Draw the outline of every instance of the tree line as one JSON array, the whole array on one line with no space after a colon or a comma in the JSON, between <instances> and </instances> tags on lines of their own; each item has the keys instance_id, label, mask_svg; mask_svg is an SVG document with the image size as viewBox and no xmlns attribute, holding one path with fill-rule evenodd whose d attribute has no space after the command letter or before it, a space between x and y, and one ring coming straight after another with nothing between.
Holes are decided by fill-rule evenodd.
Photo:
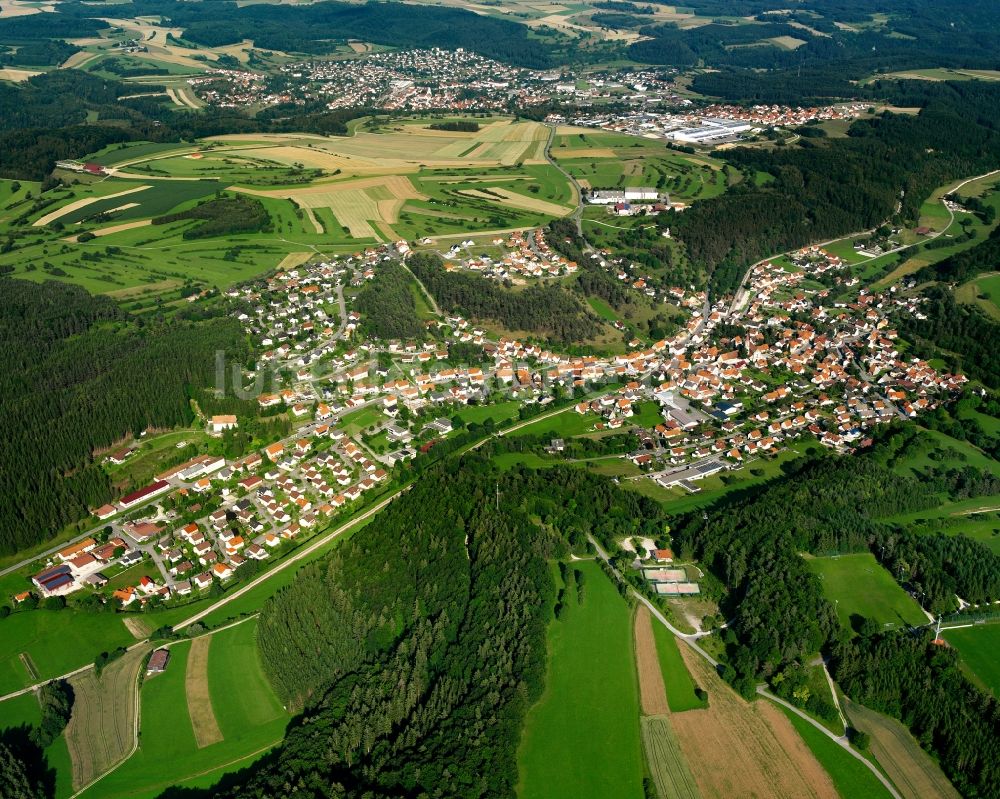
<instances>
[{"instance_id":1,"label":"tree line","mask_svg":"<svg viewBox=\"0 0 1000 799\"><path fill-rule=\"evenodd\" d=\"M0 553L9 554L47 539L66 525L88 517L89 509L114 499L114 491L95 454L118 441L150 429L188 425L192 422L191 392L214 385L215 353L220 350L242 361L249 357L248 347L236 319L218 318L199 323L132 318L107 297L90 295L80 287L51 280L40 284L3 277L0 287L0 425L6 432L4 469L0 471Z\"/></svg>"},{"instance_id":2,"label":"tree line","mask_svg":"<svg viewBox=\"0 0 1000 799\"><path fill-rule=\"evenodd\" d=\"M427 328L417 315L415 299L413 291L418 290L410 273L402 266L393 261L380 265L373 279L365 284L354 299L354 308L362 315L360 325L362 332L369 336L381 339L421 339L426 337Z\"/></svg>"},{"instance_id":3,"label":"tree line","mask_svg":"<svg viewBox=\"0 0 1000 799\"><path fill-rule=\"evenodd\" d=\"M445 312L462 314L472 319L497 322L512 331L523 331L539 334L562 344L578 344L596 335L600 328L597 321L577 298L561 287L553 285L531 286L522 291L511 291L482 276L445 271L440 257L435 254L419 253L410 258L409 267Z\"/></svg>"}]
</instances>

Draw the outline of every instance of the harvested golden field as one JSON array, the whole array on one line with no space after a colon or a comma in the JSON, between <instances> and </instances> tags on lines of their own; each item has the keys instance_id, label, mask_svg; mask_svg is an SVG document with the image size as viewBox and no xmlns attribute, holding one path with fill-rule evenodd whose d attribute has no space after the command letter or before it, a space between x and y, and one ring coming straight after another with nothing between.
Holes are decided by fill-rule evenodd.
<instances>
[{"instance_id":1,"label":"harvested golden field","mask_svg":"<svg viewBox=\"0 0 1000 799\"><path fill-rule=\"evenodd\" d=\"M548 132L546 126L533 122L514 122L505 119L486 124L476 133L431 130L423 125L402 125L388 133L359 132L352 136L335 140L298 135L258 134L213 137L212 141L223 142L249 141L273 143L279 146L263 148L255 154L283 163L298 163L324 169L340 169L347 174L372 174L415 170L421 167L464 167L510 165L522 161L541 161Z\"/></svg>"},{"instance_id":2,"label":"harvested golden field","mask_svg":"<svg viewBox=\"0 0 1000 799\"><path fill-rule=\"evenodd\" d=\"M9 68L2 68L0 71L0 80L4 80L14 82L23 82L36 75L41 74L39 71L23 69Z\"/></svg>"},{"instance_id":3,"label":"harvested golden field","mask_svg":"<svg viewBox=\"0 0 1000 799\"><path fill-rule=\"evenodd\" d=\"M143 645L135 648L105 667L99 677L91 670L70 679L75 695L71 718L65 730L65 737L72 763L72 783L74 790L84 786L129 756L135 746L137 730L138 684L139 670L151 646Z\"/></svg>"},{"instance_id":4,"label":"harvested golden field","mask_svg":"<svg viewBox=\"0 0 1000 799\"><path fill-rule=\"evenodd\" d=\"M124 196L149 189L150 185L142 185L113 194L84 198L74 201L51 212L41 217L33 223L33 227L40 227L48 224L72 212L97 202Z\"/></svg>"},{"instance_id":5,"label":"harvested golden field","mask_svg":"<svg viewBox=\"0 0 1000 799\"><path fill-rule=\"evenodd\" d=\"M208 683L208 654L212 635L193 638L188 658L185 676L185 686L188 709L196 742L199 748L221 741L223 736L217 722L212 705Z\"/></svg>"},{"instance_id":6,"label":"harvested golden field","mask_svg":"<svg viewBox=\"0 0 1000 799\"><path fill-rule=\"evenodd\" d=\"M50 4L44 5L32 3L23 3L18 0L0 0L0 18L8 18L31 15L38 13L54 11L54 6Z\"/></svg>"},{"instance_id":7,"label":"harvested golden field","mask_svg":"<svg viewBox=\"0 0 1000 799\"><path fill-rule=\"evenodd\" d=\"M852 725L871 736L870 750L904 799L960 799L960 795L950 783L934 760L922 749L906 727L898 721L849 700L844 701L844 709Z\"/></svg>"},{"instance_id":8,"label":"harvested golden field","mask_svg":"<svg viewBox=\"0 0 1000 799\"><path fill-rule=\"evenodd\" d=\"M609 148L580 148L574 149L562 148L564 149L553 148L553 156L557 159L584 158L616 158L615 152Z\"/></svg>"},{"instance_id":9,"label":"harvested golden field","mask_svg":"<svg viewBox=\"0 0 1000 799\"><path fill-rule=\"evenodd\" d=\"M661 797L672 799L700 799L698 788L675 734L667 701L664 681L653 632L651 616L647 607L640 604L634 618L635 659L640 691L640 704L643 715L640 720L642 740L648 766Z\"/></svg>"},{"instance_id":10,"label":"harvested golden field","mask_svg":"<svg viewBox=\"0 0 1000 799\"><path fill-rule=\"evenodd\" d=\"M487 191L471 189L467 190L459 190L459 194L489 200L513 207L559 217L565 216L570 213L571 209L547 201L525 196L503 188L495 187ZM498 199L497 194L503 199Z\"/></svg>"},{"instance_id":11,"label":"harvested golden field","mask_svg":"<svg viewBox=\"0 0 1000 799\"><path fill-rule=\"evenodd\" d=\"M313 256L313 252L294 252L286 255L278 265L278 269L292 269L306 262Z\"/></svg>"},{"instance_id":12,"label":"harvested golden field","mask_svg":"<svg viewBox=\"0 0 1000 799\"><path fill-rule=\"evenodd\" d=\"M694 681L706 689L709 696L709 707L671 715L670 720L701 793L706 798L731 799L735 797L798 797L825 797L837 799L838 795L827 773L806 746L786 717L771 704L763 701L748 703L732 691L721 679L710 665L685 645L680 645L681 654Z\"/></svg>"},{"instance_id":13,"label":"harvested golden field","mask_svg":"<svg viewBox=\"0 0 1000 799\"><path fill-rule=\"evenodd\" d=\"M312 224L315 233L322 234L325 232L322 223L318 220L311 207L298 205L303 211L307 219Z\"/></svg>"},{"instance_id":14,"label":"harvested golden field","mask_svg":"<svg viewBox=\"0 0 1000 799\"><path fill-rule=\"evenodd\" d=\"M138 640L142 640L148 637L152 630L151 625L145 620L133 615L128 615L123 618L123 623L132 635Z\"/></svg>"},{"instance_id":15,"label":"harvested golden field","mask_svg":"<svg viewBox=\"0 0 1000 799\"><path fill-rule=\"evenodd\" d=\"M248 158L258 158L285 165L301 164L305 167L333 171L340 170L351 175L365 171L388 168L379 166L378 162L341 155L316 146L301 145L280 145L239 151L237 157Z\"/></svg>"},{"instance_id":16,"label":"harvested golden field","mask_svg":"<svg viewBox=\"0 0 1000 799\"><path fill-rule=\"evenodd\" d=\"M82 66L86 63L99 57L100 53L89 52L84 49L70 56L61 66L62 69L77 68Z\"/></svg>"},{"instance_id":17,"label":"harvested golden field","mask_svg":"<svg viewBox=\"0 0 1000 799\"><path fill-rule=\"evenodd\" d=\"M648 607L640 604L635 614L634 631L636 666L639 680L641 709L644 715L664 715L669 713L663 676L659 661Z\"/></svg>"},{"instance_id":18,"label":"harvested golden field","mask_svg":"<svg viewBox=\"0 0 1000 799\"><path fill-rule=\"evenodd\" d=\"M317 232L322 233L322 226L311 210L318 208L329 208L342 226L348 228L350 235L356 238L381 238L375 227L382 223L393 223L398 221L399 213L406 200L425 199L425 195L419 193L406 176L388 175L336 182L320 183L305 187L289 189L261 190L233 187L238 191L259 196L291 199L305 211ZM396 236L385 229L380 228L384 235Z\"/></svg>"}]
</instances>

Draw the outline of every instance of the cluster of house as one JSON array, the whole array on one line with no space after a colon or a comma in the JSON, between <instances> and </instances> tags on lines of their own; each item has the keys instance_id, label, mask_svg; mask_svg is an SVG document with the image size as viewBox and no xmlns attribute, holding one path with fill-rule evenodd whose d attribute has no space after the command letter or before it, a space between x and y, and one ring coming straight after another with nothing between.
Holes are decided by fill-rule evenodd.
<instances>
[{"instance_id":1,"label":"cluster of house","mask_svg":"<svg viewBox=\"0 0 1000 799\"><path fill-rule=\"evenodd\" d=\"M544 102L550 94L541 73L509 66L462 49L449 50L432 48L363 54L354 59L306 61L283 64L277 74L267 76L244 70L216 69L201 78L191 80L201 98L210 104L222 107L265 106L281 103L301 104L322 102L330 109L359 107L392 110L505 110L512 96L524 107Z\"/></svg>"},{"instance_id":2,"label":"cluster of house","mask_svg":"<svg viewBox=\"0 0 1000 799\"><path fill-rule=\"evenodd\" d=\"M578 270L578 265L550 247L545 238L545 230L540 228L529 232L515 231L506 239L495 239L492 243L494 247L505 247L504 255L495 259L486 255L476 255L456 261L461 251L456 249L447 256L444 265L446 270L462 269L475 272L494 280L518 282L528 279L553 278L575 274Z\"/></svg>"},{"instance_id":3,"label":"cluster of house","mask_svg":"<svg viewBox=\"0 0 1000 799\"><path fill-rule=\"evenodd\" d=\"M856 102L826 106L802 108L780 105L758 105L750 107L721 104L695 109L664 111L655 111L643 106L635 110L606 112L594 111L568 119L555 115L548 121L559 122L569 121L578 126L597 128L630 135L670 140L685 144L714 145L735 141L747 134L780 127L794 127L817 121L854 118L866 111L868 106Z\"/></svg>"},{"instance_id":4,"label":"cluster of house","mask_svg":"<svg viewBox=\"0 0 1000 799\"><path fill-rule=\"evenodd\" d=\"M135 549L131 549L125 539L116 536L101 544L93 537L87 537L60 550L44 569L31 577L31 581L42 597L62 596L86 587L100 588L107 584L108 579L102 572L115 567L126 568L142 560L142 553ZM19 601L25 600L30 591L14 597Z\"/></svg>"}]
</instances>

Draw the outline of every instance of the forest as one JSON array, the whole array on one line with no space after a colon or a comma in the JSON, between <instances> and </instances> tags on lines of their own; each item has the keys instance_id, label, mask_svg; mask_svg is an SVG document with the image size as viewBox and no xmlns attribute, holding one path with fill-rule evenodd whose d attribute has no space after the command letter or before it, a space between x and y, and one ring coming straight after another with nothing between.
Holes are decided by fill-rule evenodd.
<instances>
[{"instance_id":1,"label":"forest","mask_svg":"<svg viewBox=\"0 0 1000 799\"><path fill-rule=\"evenodd\" d=\"M956 302L953 292L944 286L934 285L922 292L926 301L921 307L922 319L909 315L900 315L897 321L899 333L914 345L917 351L928 357L942 358L952 371L964 373L992 388L1000 387L1000 355L995 344L1000 338L1000 324L988 317L977 307Z\"/></svg>"},{"instance_id":2,"label":"forest","mask_svg":"<svg viewBox=\"0 0 1000 799\"><path fill-rule=\"evenodd\" d=\"M421 339L427 336L427 328L417 315L413 291L418 290L412 277L403 266L393 262L381 264L374 278L366 283L355 298L354 307L362 316L360 323L361 330L368 336L381 339Z\"/></svg>"},{"instance_id":3,"label":"forest","mask_svg":"<svg viewBox=\"0 0 1000 799\"><path fill-rule=\"evenodd\" d=\"M868 74L932 65L993 69L1000 54L1000 10L989 0L975 0L949 6L948 13L942 15L940 4L929 0L872 3L861 0L813 0L797 4L792 12L781 2L734 3L705 0L686 5L704 16L753 16L754 24L737 24L718 19L707 25L683 29L672 23L649 25L639 31L646 38L629 46L628 55L641 62L681 66L700 65L765 70L824 68L853 78L852 70L865 62ZM765 40L779 36L791 36L805 43L791 50L772 45ZM880 25L870 25L874 14L885 15ZM861 23L846 28L835 23Z\"/></svg>"},{"instance_id":4,"label":"forest","mask_svg":"<svg viewBox=\"0 0 1000 799\"><path fill-rule=\"evenodd\" d=\"M497 322L509 330L536 333L564 345L578 344L594 336L599 330L598 323L577 298L557 285L532 286L522 291L511 291L484 277L445 271L440 257L435 254L418 253L408 261L410 268L443 310L464 315L472 319Z\"/></svg>"},{"instance_id":5,"label":"forest","mask_svg":"<svg viewBox=\"0 0 1000 799\"><path fill-rule=\"evenodd\" d=\"M195 220L200 223L183 231L183 239L194 239L240 233L257 232L269 232L272 228L272 220L263 204L257 199L239 196L235 197L223 196L202 202L192 208L152 219L152 224L160 225L183 220Z\"/></svg>"},{"instance_id":6,"label":"forest","mask_svg":"<svg viewBox=\"0 0 1000 799\"><path fill-rule=\"evenodd\" d=\"M5 468L0 471L0 553L7 554L46 540L65 526L89 516L89 509L114 499L111 483L97 462L98 453L128 436L136 436L148 429L188 425L193 420L189 400L193 391L214 385L216 351L224 351L243 363L250 353L236 319L219 318L197 323L131 317L107 297L89 295L80 287L55 281L38 284L4 277L0 281L0 426L5 432Z\"/></svg>"},{"instance_id":7,"label":"forest","mask_svg":"<svg viewBox=\"0 0 1000 799\"><path fill-rule=\"evenodd\" d=\"M997 492L996 480L978 470L948 468L916 477L902 477L886 465L918 443L919 435L912 426L887 428L883 440L868 453L850 458L820 457L791 465L785 478L749 500L738 495L707 513L682 517L673 532L681 551L701 559L727 588L726 615L740 643L731 660L734 685L750 692L757 678L768 676L783 666L818 650L836 638L837 623L816 579L799 556L800 551L821 555L873 550L883 556L891 570L909 586L934 597L944 611L954 608L954 596L943 593L949 589L981 598L1000 598L1000 560L982 545L962 537L934 536L917 539L881 518L936 506L939 496L983 495Z\"/></svg>"}]
</instances>

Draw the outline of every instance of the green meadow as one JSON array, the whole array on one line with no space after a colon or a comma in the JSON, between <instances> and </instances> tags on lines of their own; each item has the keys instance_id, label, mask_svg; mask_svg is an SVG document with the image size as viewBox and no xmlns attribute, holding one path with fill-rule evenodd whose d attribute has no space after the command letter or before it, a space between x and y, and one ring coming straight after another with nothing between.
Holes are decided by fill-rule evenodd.
<instances>
[{"instance_id":1,"label":"green meadow","mask_svg":"<svg viewBox=\"0 0 1000 799\"><path fill-rule=\"evenodd\" d=\"M689 155L667 149L663 142L602 131L581 132L556 136L552 149L552 155L562 167L579 180L585 181L594 189L609 189L644 186L651 186L667 192L673 200L707 199L723 193L728 186L727 176L721 171L722 163L709 157Z\"/></svg>"},{"instance_id":2,"label":"green meadow","mask_svg":"<svg viewBox=\"0 0 1000 799\"><path fill-rule=\"evenodd\" d=\"M638 684L635 669L631 611L595 562L577 562L572 565L586 573L585 598L581 606L570 597L564 618L551 621L548 636L548 664L544 694L527 716L519 753L520 786L517 793L523 799L602 799L613 796L617 799L641 799L644 767L640 736Z\"/></svg>"},{"instance_id":3,"label":"green meadow","mask_svg":"<svg viewBox=\"0 0 1000 799\"><path fill-rule=\"evenodd\" d=\"M672 712L680 712L688 710L707 707L708 702L698 698L695 692L695 685L685 665L678 648L680 646L671 632L654 617L652 623L657 652L664 680L669 707Z\"/></svg>"},{"instance_id":4,"label":"green meadow","mask_svg":"<svg viewBox=\"0 0 1000 799\"><path fill-rule=\"evenodd\" d=\"M870 552L826 557L808 557L806 562L810 570L819 577L828 600L835 603L841 624L848 630L852 629L851 616L858 615L872 619L886 627L917 626L927 624L927 619L916 602L898 584Z\"/></svg>"},{"instance_id":5,"label":"green meadow","mask_svg":"<svg viewBox=\"0 0 1000 799\"><path fill-rule=\"evenodd\" d=\"M38 681L31 678L19 656L26 652L37 671L39 680L51 679L93 661L102 652L134 643L135 639L125 626L121 614L79 612L68 609L55 611L39 609L14 613L0 622L0 694L19 689Z\"/></svg>"},{"instance_id":6,"label":"green meadow","mask_svg":"<svg viewBox=\"0 0 1000 799\"><path fill-rule=\"evenodd\" d=\"M968 627L943 630L942 637L957 650L964 665L974 676L976 680L996 697L1000 698L1000 640L1000 624L984 624Z\"/></svg>"},{"instance_id":7,"label":"green meadow","mask_svg":"<svg viewBox=\"0 0 1000 799\"><path fill-rule=\"evenodd\" d=\"M185 687L185 674L191 642L184 642L170 647L171 656L166 672L144 680L141 692L142 713L139 750L123 764L81 795L90 799L150 799L173 785L207 785L227 772L247 766L281 740L289 718L265 678L256 654L254 639L256 624L253 620L213 634L208 655L208 682L213 710L224 739L200 749L196 745L189 715Z\"/></svg>"}]
</instances>

